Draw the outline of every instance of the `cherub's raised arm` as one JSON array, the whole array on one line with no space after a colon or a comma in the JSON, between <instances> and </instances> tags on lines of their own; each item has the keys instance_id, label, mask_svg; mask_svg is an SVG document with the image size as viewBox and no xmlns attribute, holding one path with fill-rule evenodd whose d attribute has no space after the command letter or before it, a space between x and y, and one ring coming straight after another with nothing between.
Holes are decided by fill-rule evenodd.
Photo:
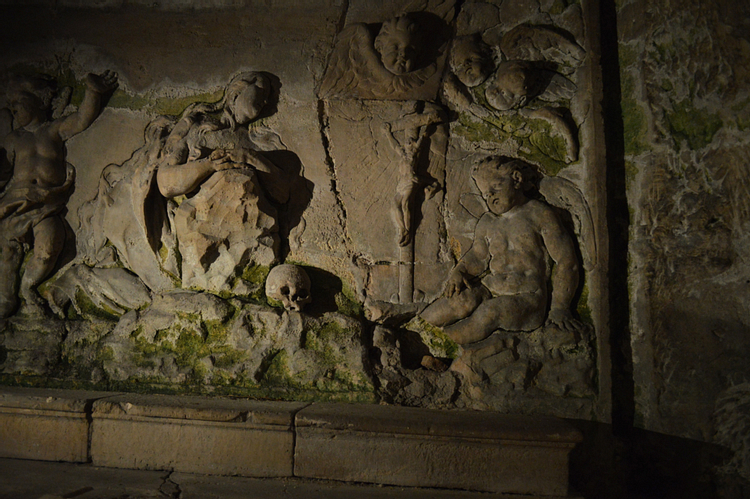
<instances>
[{"instance_id":1,"label":"cherub's raised arm","mask_svg":"<svg viewBox=\"0 0 750 499\"><path fill-rule=\"evenodd\" d=\"M90 73L85 77L84 81L87 87L81 104L76 112L57 120L58 128L58 133L64 141L88 128L99 115L101 110L101 105L102 95L106 94L114 90L117 86L117 74L110 71L106 71L100 75Z\"/></svg>"}]
</instances>

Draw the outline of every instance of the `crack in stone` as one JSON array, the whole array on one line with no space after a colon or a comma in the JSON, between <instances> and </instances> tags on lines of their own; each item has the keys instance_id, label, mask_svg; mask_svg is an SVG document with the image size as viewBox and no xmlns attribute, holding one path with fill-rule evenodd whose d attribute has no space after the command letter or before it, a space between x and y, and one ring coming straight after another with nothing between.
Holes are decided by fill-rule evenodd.
<instances>
[{"instance_id":1,"label":"crack in stone","mask_svg":"<svg viewBox=\"0 0 750 499\"><path fill-rule=\"evenodd\" d=\"M173 499L180 499L181 497L182 491L178 483L174 482L172 479L173 471L169 471L167 475L161 478L163 481L159 488L159 493L168 498Z\"/></svg>"},{"instance_id":2,"label":"crack in stone","mask_svg":"<svg viewBox=\"0 0 750 499\"><path fill-rule=\"evenodd\" d=\"M351 243L347 222L348 218L347 212L341 197L333 158L330 149L330 138L328 133L329 127L328 120L328 116L325 109L326 105L324 100L318 100L318 113L321 136L325 153L325 161L330 178L331 184L331 189L339 209L337 216L338 217L347 243Z\"/></svg>"}]
</instances>

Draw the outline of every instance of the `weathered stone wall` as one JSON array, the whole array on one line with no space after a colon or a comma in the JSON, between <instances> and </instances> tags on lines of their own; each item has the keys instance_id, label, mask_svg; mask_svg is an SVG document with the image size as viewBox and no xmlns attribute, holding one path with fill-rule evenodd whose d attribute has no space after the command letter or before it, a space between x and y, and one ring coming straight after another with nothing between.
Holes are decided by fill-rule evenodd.
<instances>
[{"instance_id":1,"label":"weathered stone wall","mask_svg":"<svg viewBox=\"0 0 750 499\"><path fill-rule=\"evenodd\" d=\"M746 246L750 229L748 159L750 152L750 89L748 82L750 63L750 6L747 2L690 0L653 2L624 0L617 3L627 192L630 211L629 280L636 425L650 430L727 445L746 452L748 385L750 368L746 355L750 349L748 294L750 279Z\"/></svg>"}]
</instances>

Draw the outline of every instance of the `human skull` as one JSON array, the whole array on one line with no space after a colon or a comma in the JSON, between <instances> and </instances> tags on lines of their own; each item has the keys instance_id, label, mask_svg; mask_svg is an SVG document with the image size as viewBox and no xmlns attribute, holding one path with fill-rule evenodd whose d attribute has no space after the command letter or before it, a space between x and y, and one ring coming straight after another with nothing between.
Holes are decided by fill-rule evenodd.
<instances>
[{"instance_id":1,"label":"human skull","mask_svg":"<svg viewBox=\"0 0 750 499\"><path fill-rule=\"evenodd\" d=\"M311 285L309 277L301 267L289 264L283 264L273 268L268 275L265 286L266 296L281 302L286 310L302 311L305 305L311 301L311 296L310 291Z\"/></svg>"}]
</instances>

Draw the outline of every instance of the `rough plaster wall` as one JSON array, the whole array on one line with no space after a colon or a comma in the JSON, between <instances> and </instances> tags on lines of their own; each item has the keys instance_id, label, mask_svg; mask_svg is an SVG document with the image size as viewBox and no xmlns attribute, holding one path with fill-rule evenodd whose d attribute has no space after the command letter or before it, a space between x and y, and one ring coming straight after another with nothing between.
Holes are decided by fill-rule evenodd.
<instances>
[{"instance_id":1,"label":"rough plaster wall","mask_svg":"<svg viewBox=\"0 0 750 499\"><path fill-rule=\"evenodd\" d=\"M735 400L726 408L727 389L750 382L750 364L746 359L750 348L748 295L750 284L747 240L750 235L750 135L747 131L750 124L750 3L732 1L666 0L655 3L645 0L617 1L627 192L630 215L630 303L635 392L635 424L650 430L720 443L726 428L746 415L748 406Z\"/></svg>"}]
</instances>

